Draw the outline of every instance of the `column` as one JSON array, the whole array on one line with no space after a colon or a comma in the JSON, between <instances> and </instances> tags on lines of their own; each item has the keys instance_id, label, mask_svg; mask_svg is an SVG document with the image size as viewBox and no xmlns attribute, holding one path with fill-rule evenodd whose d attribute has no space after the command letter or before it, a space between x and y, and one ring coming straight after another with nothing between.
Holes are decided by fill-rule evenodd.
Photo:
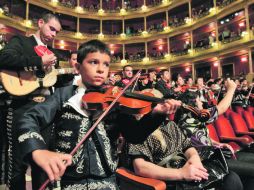
<instances>
[{"instance_id":1,"label":"column","mask_svg":"<svg viewBox=\"0 0 254 190\"><path fill-rule=\"evenodd\" d=\"M170 26L167 24L169 24L168 11L166 11L166 26Z\"/></svg>"},{"instance_id":2,"label":"column","mask_svg":"<svg viewBox=\"0 0 254 190\"><path fill-rule=\"evenodd\" d=\"M122 23L122 33L125 33L125 20L123 18Z\"/></svg>"},{"instance_id":3,"label":"column","mask_svg":"<svg viewBox=\"0 0 254 190\"><path fill-rule=\"evenodd\" d=\"M144 18L144 31L147 31L147 27L146 16Z\"/></svg>"},{"instance_id":4,"label":"column","mask_svg":"<svg viewBox=\"0 0 254 190\"><path fill-rule=\"evenodd\" d=\"M248 5L246 5L245 8L244 13L245 11L246 25L246 30L249 35L250 33L250 25L249 14Z\"/></svg>"},{"instance_id":5,"label":"column","mask_svg":"<svg viewBox=\"0 0 254 190\"><path fill-rule=\"evenodd\" d=\"M195 69L195 65L192 61L191 65L192 67L192 77L193 81L194 81L196 77L195 74L196 74Z\"/></svg>"},{"instance_id":6,"label":"column","mask_svg":"<svg viewBox=\"0 0 254 190\"><path fill-rule=\"evenodd\" d=\"M147 53L148 49L147 46L147 42L145 42L145 57L148 57L148 51Z\"/></svg>"},{"instance_id":7,"label":"column","mask_svg":"<svg viewBox=\"0 0 254 190\"><path fill-rule=\"evenodd\" d=\"M213 0L215 11L217 6L216 0Z\"/></svg>"},{"instance_id":8,"label":"column","mask_svg":"<svg viewBox=\"0 0 254 190\"><path fill-rule=\"evenodd\" d=\"M102 34L103 33L102 30L102 19L100 19L100 33Z\"/></svg>"},{"instance_id":9,"label":"column","mask_svg":"<svg viewBox=\"0 0 254 190\"><path fill-rule=\"evenodd\" d=\"M218 60L218 77L219 79L222 75L222 68L220 58Z\"/></svg>"},{"instance_id":10,"label":"column","mask_svg":"<svg viewBox=\"0 0 254 190\"><path fill-rule=\"evenodd\" d=\"M124 0L122 0L122 8L126 7L124 5Z\"/></svg>"},{"instance_id":11,"label":"column","mask_svg":"<svg viewBox=\"0 0 254 190\"><path fill-rule=\"evenodd\" d=\"M193 50L193 46L194 48L193 41L193 31L190 32L191 48L192 52Z\"/></svg>"},{"instance_id":12,"label":"column","mask_svg":"<svg viewBox=\"0 0 254 190\"><path fill-rule=\"evenodd\" d=\"M168 36L167 38L167 44L168 54L170 54L170 41Z\"/></svg>"},{"instance_id":13,"label":"column","mask_svg":"<svg viewBox=\"0 0 254 190\"><path fill-rule=\"evenodd\" d=\"M252 64L253 66L252 56L252 52L250 47L248 51L248 54L249 58L248 56L249 64L249 73L253 73L253 69Z\"/></svg>"},{"instance_id":14,"label":"column","mask_svg":"<svg viewBox=\"0 0 254 190\"><path fill-rule=\"evenodd\" d=\"M24 19L28 20L29 18L29 2L27 0L26 5L26 18Z\"/></svg>"},{"instance_id":15,"label":"column","mask_svg":"<svg viewBox=\"0 0 254 190\"><path fill-rule=\"evenodd\" d=\"M191 5L191 0L189 0L188 4L189 6L189 18L192 18L192 14Z\"/></svg>"},{"instance_id":16,"label":"column","mask_svg":"<svg viewBox=\"0 0 254 190\"><path fill-rule=\"evenodd\" d=\"M215 25L215 29L216 41L217 45L219 42L219 34L218 25L218 21L216 19Z\"/></svg>"},{"instance_id":17,"label":"column","mask_svg":"<svg viewBox=\"0 0 254 190\"><path fill-rule=\"evenodd\" d=\"M102 0L100 0L100 9L102 9Z\"/></svg>"},{"instance_id":18,"label":"column","mask_svg":"<svg viewBox=\"0 0 254 190\"><path fill-rule=\"evenodd\" d=\"M123 60L125 60L125 44L123 44L123 52L122 50L123 56Z\"/></svg>"},{"instance_id":19,"label":"column","mask_svg":"<svg viewBox=\"0 0 254 190\"><path fill-rule=\"evenodd\" d=\"M77 34L80 30L80 20L78 16L77 18L77 30L76 28L77 32Z\"/></svg>"}]
</instances>

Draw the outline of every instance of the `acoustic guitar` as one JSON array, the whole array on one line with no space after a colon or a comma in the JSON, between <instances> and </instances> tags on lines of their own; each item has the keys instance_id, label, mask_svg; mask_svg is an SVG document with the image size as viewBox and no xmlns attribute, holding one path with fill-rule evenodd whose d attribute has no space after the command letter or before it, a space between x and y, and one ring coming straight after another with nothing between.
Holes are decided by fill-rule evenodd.
<instances>
[{"instance_id":1,"label":"acoustic guitar","mask_svg":"<svg viewBox=\"0 0 254 190\"><path fill-rule=\"evenodd\" d=\"M53 66L50 71L45 71L45 76L41 77L41 78L36 76L35 71L22 71L18 72L16 71L2 70L0 73L0 79L3 86L7 92L13 95L17 96L21 96L26 95L32 92L38 88L41 87L48 87L52 86L56 83L57 79L57 75L62 74L74 73L74 69L73 68L69 68L55 69Z\"/></svg>"}]
</instances>

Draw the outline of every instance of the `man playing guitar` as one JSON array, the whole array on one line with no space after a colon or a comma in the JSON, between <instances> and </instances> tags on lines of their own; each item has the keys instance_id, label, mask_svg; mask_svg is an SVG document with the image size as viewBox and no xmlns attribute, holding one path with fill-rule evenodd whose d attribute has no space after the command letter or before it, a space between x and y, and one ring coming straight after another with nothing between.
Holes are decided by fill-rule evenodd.
<instances>
[{"instance_id":1,"label":"man playing guitar","mask_svg":"<svg viewBox=\"0 0 254 190\"><path fill-rule=\"evenodd\" d=\"M0 52L0 70L16 71L18 73L25 71L35 71L37 77L43 77L47 69L51 68L52 65L57 65L57 56L48 45L52 43L57 34L61 29L60 21L56 15L49 13L43 15L38 21L38 29L36 33L28 37L26 36L14 36L6 46ZM15 143L17 139L17 135L12 127L13 126L13 122L19 120L19 115L36 104L45 100L46 96L52 94L52 90L48 88L40 88L35 91L25 96L15 97L17 96L11 96L12 102L8 108L7 117L7 126L1 126L3 127L7 127L7 132L9 148L10 151L8 160L9 164L8 177L7 184L10 190L25 190L25 174L27 166L20 161L20 151L17 147L17 143ZM33 182L36 182L36 176L33 176ZM48 132L46 137L49 137ZM36 190L36 187L32 188Z\"/></svg>"}]
</instances>

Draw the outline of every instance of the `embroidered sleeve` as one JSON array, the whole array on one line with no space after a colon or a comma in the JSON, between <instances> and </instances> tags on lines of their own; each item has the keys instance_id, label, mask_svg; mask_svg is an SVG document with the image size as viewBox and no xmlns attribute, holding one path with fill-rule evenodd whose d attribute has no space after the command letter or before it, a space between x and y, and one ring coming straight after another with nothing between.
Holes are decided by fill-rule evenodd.
<instances>
[{"instance_id":1,"label":"embroidered sleeve","mask_svg":"<svg viewBox=\"0 0 254 190\"><path fill-rule=\"evenodd\" d=\"M45 142L41 135L36 132L28 132L26 133L25 133L19 136L18 139L19 143L23 142L28 139L32 139L35 138L35 139L43 141L45 144Z\"/></svg>"}]
</instances>

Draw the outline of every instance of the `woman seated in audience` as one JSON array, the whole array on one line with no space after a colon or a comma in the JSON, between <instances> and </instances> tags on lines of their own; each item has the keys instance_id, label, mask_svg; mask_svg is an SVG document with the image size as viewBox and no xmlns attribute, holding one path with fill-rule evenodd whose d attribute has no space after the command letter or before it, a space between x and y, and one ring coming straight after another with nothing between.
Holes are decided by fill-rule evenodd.
<instances>
[{"instance_id":1,"label":"woman seated in audience","mask_svg":"<svg viewBox=\"0 0 254 190\"><path fill-rule=\"evenodd\" d=\"M132 161L133 168L135 173L140 176L158 179L166 181L167 185L167 190L176 189L177 184L182 183L178 181L196 181L208 180L209 176L206 169L203 165L197 151L191 144L190 140L185 136L177 125L171 120L168 124L160 126L157 130L152 133L143 143L139 144L129 144L129 155ZM239 190L243 189L241 181L238 175L230 170L229 174L224 177L223 181L219 185L221 186L221 190ZM169 157L174 154L179 152L183 153L187 160L184 166L178 169L167 167L167 162L170 161Z\"/></svg>"},{"instance_id":2,"label":"woman seated in audience","mask_svg":"<svg viewBox=\"0 0 254 190\"><path fill-rule=\"evenodd\" d=\"M194 147L207 146L211 146L211 145L223 148L228 148L233 152L232 147L228 144L214 141L209 137L208 130L205 125L212 122L217 119L218 115L223 114L229 107L233 97L236 88L236 84L231 80L227 79L225 86L228 89L223 99L217 105L212 107L207 110L207 117L200 117L194 116L188 111L184 110L181 108L176 112L175 117L175 121L184 133L191 141ZM230 159L226 161L228 161L229 169L238 173L242 179L244 183L244 190L250 190L254 185L254 154L249 152L238 152L236 154L237 160ZM202 103L199 99L198 94L195 90L188 90L180 98L182 102L188 105L195 107L198 111L203 110Z\"/></svg>"}]
</instances>

